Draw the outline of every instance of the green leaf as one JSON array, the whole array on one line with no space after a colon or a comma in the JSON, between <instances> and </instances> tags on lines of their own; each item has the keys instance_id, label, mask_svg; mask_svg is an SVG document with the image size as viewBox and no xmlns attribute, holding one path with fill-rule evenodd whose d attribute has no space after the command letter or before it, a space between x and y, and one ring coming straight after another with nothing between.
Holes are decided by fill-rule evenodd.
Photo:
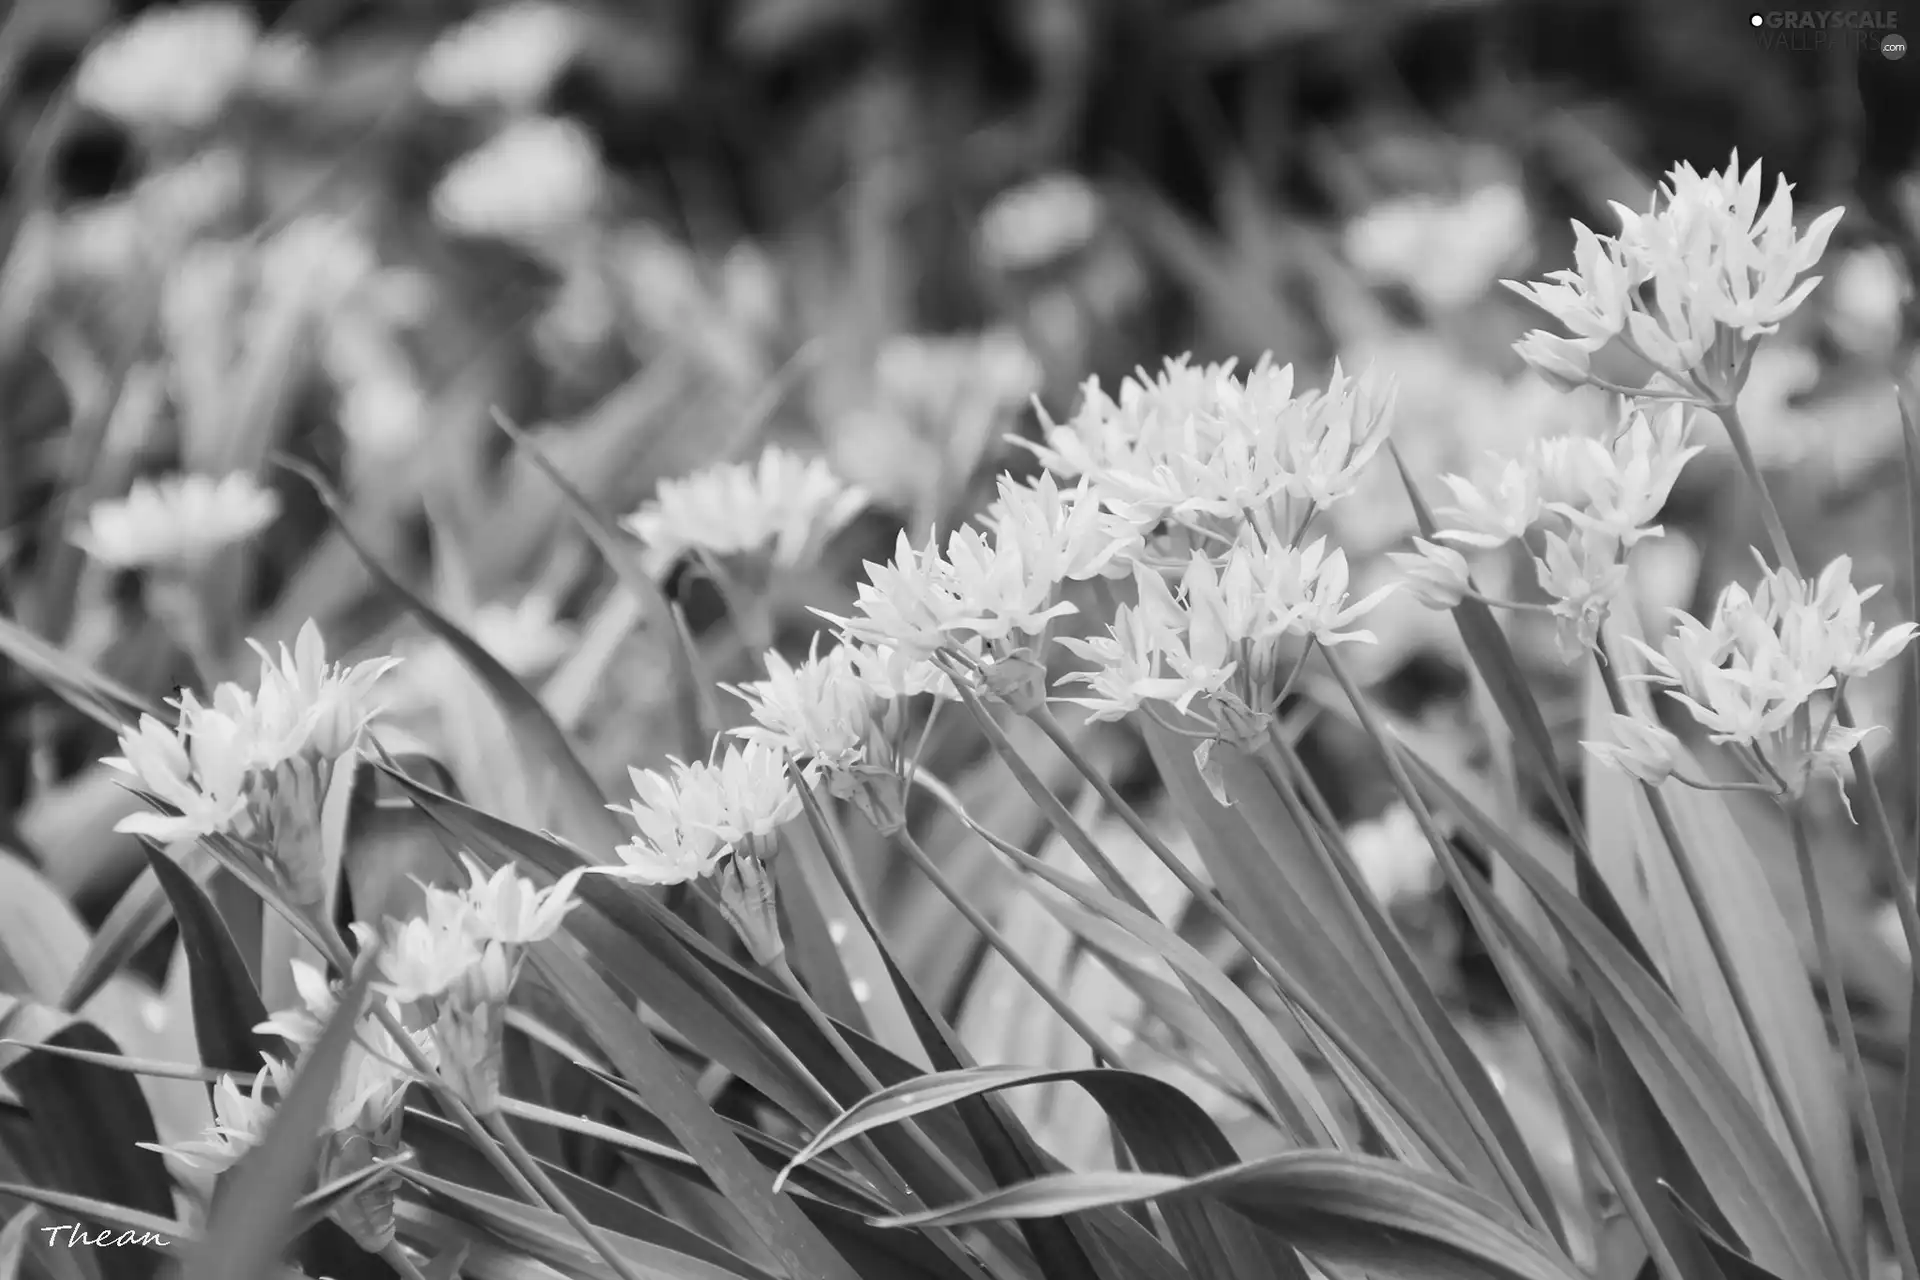
<instances>
[{"instance_id":1,"label":"green leaf","mask_svg":"<svg viewBox=\"0 0 1920 1280\"><path fill-rule=\"evenodd\" d=\"M1214 748L1235 806L1221 807L1201 780L1182 739L1148 720L1139 724L1173 804L1223 900L1370 1062L1441 1136L1455 1156L1479 1171L1483 1186L1499 1187L1498 1176L1452 1097L1415 1048L1413 1035L1383 995L1386 979L1372 962L1369 948L1346 928L1350 916L1331 870L1308 850L1305 838L1260 772L1239 753L1224 745Z\"/></svg>"},{"instance_id":2,"label":"green leaf","mask_svg":"<svg viewBox=\"0 0 1920 1280\"><path fill-rule=\"evenodd\" d=\"M530 949L532 962L587 1029L589 1034L621 1075L641 1096L750 1224L763 1243L792 1273L827 1280L860 1280L845 1261L789 1199L773 1194L770 1177L686 1080L679 1066L646 1028L562 938L555 938Z\"/></svg>"},{"instance_id":3,"label":"green leaf","mask_svg":"<svg viewBox=\"0 0 1920 1280\"><path fill-rule=\"evenodd\" d=\"M1057 1082L1076 1083L1094 1097L1119 1130L1129 1150L1145 1172L1182 1175L1209 1173L1234 1162L1236 1153L1211 1117L1174 1085L1138 1073L1099 1068L1042 1070L1014 1067L975 1067L926 1075L871 1095L820 1132L795 1156L781 1176L837 1145L880 1127L893 1124L991 1092ZM1223 1278L1280 1275L1305 1278L1296 1260L1278 1256L1243 1222L1211 1205L1175 1203L1164 1207L1177 1250L1197 1276Z\"/></svg>"},{"instance_id":4,"label":"green leaf","mask_svg":"<svg viewBox=\"0 0 1920 1280\"><path fill-rule=\"evenodd\" d=\"M144 947L153 941L171 918L171 905L150 867L143 869L119 898L93 936L59 994L57 1005L69 1012L81 1008ZM215 864L198 854L203 869L210 872Z\"/></svg>"},{"instance_id":5,"label":"green leaf","mask_svg":"<svg viewBox=\"0 0 1920 1280\"><path fill-rule=\"evenodd\" d=\"M210 1218L203 1241L191 1254L188 1272L199 1280L253 1280L274 1270L293 1238L298 1203L312 1176L331 1099L375 974L374 955L364 952L355 974L347 982L320 1038L305 1054L286 1096L279 1101L261 1142L231 1171Z\"/></svg>"},{"instance_id":6,"label":"green leaf","mask_svg":"<svg viewBox=\"0 0 1920 1280\"><path fill-rule=\"evenodd\" d=\"M251 1076L260 1069L263 1057L285 1053L276 1037L253 1030L267 1020L267 1012L238 949L212 905L189 874L162 851L143 840L147 860L179 923L189 976L195 1032L202 1063L209 1068Z\"/></svg>"},{"instance_id":7,"label":"green leaf","mask_svg":"<svg viewBox=\"0 0 1920 1280\"><path fill-rule=\"evenodd\" d=\"M144 713L170 720L163 709L139 694L84 666L64 651L35 636L13 620L0 615L0 654L20 666L30 677L47 686L76 709L115 733Z\"/></svg>"},{"instance_id":8,"label":"green leaf","mask_svg":"<svg viewBox=\"0 0 1920 1280\"><path fill-rule=\"evenodd\" d=\"M38 1138L26 1172L45 1187L122 1206L134 1212L165 1216L172 1208L171 1184L159 1154L135 1144L158 1142L148 1102L138 1080L121 1070L29 1052L10 1062L0 1076L17 1097ZM0 1035L32 1044L117 1055L119 1046L96 1026L44 1007L0 997ZM104 1251L98 1261L106 1280L144 1274L127 1256Z\"/></svg>"},{"instance_id":9,"label":"green leaf","mask_svg":"<svg viewBox=\"0 0 1920 1280\"><path fill-rule=\"evenodd\" d=\"M1910 966L1909 1024L1901 1090L1894 1124L1901 1218L1913 1230L1920 1230L1920 956ZM1920 425L1916 424L1909 401L1911 390L1904 382L1897 385L1896 397L1901 419L1906 481L1909 585L1920 600ZM1920 645L1908 648L1902 738L1893 754L1910 768L1920 772ZM1908 879L1913 880L1920 863L1920 852L1910 849L1901 852ZM1920 807L1912 815L1912 838L1920 842ZM1896 894L1920 890L1895 885ZM1914 786L1916 805L1920 805L1920 786Z\"/></svg>"},{"instance_id":10,"label":"green leaf","mask_svg":"<svg viewBox=\"0 0 1920 1280\"><path fill-rule=\"evenodd\" d=\"M1225 1203L1308 1255L1331 1265L1360 1267L1379 1280L1486 1280L1579 1280L1579 1270L1516 1222L1501 1205L1453 1183L1395 1162L1348 1153L1314 1150L1287 1153L1190 1178L1142 1173L1093 1173L1056 1175L992 1192L966 1203L890 1220L890 1226L950 1225L1086 1211L1091 1208L1198 1196Z\"/></svg>"},{"instance_id":11,"label":"green leaf","mask_svg":"<svg viewBox=\"0 0 1920 1280\"><path fill-rule=\"evenodd\" d=\"M35 1228L40 1216L40 1206L29 1204L11 1216L0 1230L0 1280L19 1280L22 1264L30 1241L29 1232Z\"/></svg>"},{"instance_id":12,"label":"green leaf","mask_svg":"<svg viewBox=\"0 0 1920 1280\"><path fill-rule=\"evenodd\" d=\"M1836 1060L1800 949L1762 865L1764 857L1793 858L1779 831L1759 825L1775 814L1771 804L1742 822L1725 793L1706 792L1671 781L1657 791L1679 847L1669 845L1642 784L1590 757L1584 767L1594 862L1657 956L1669 991L1761 1116L1779 1146L1792 1153L1791 1132L1768 1085L1758 1053L1768 1052L1782 1079L1783 1104L1794 1108L1813 1150L1808 1173L1824 1191L1823 1199L1842 1219L1834 1225L1845 1241L1860 1237L1860 1188L1849 1113ZM1681 857L1703 890L1701 908L1712 915L1733 973L1722 973L1702 918L1685 886ZM1596 668L1590 679L1589 724L1614 710ZM1629 677L1639 666L1625 644L1609 644L1609 658ZM1711 773L1683 747L1676 752L1683 774L1698 777ZM1759 1045L1751 1042L1737 1000L1734 983L1749 1004ZM1609 626L1631 635L1632 618L1621 616Z\"/></svg>"},{"instance_id":13,"label":"green leaf","mask_svg":"<svg viewBox=\"0 0 1920 1280\"><path fill-rule=\"evenodd\" d=\"M1527 885L1561 933L1584 984L1711 1191L1717 1205L1756 1259L1794 1280L1816 1280L1848 1274L1804 1188L1751 1105L1663 987L1581 901L1561 885L1557 877L1428 769L1428 781ZM1408 763L1418 769L1418 759L1408 754Z\"/></svg>"},{"instance_id":14,"label":"green leaf","mask_svg":"<svg viewBox=\"0 0 1920 1280\"><path fill-rule=\"evenodd\" d=\"M524 769L543 784L552 806L557 830L589 847L610 849L626 839L618 823L606 807L605 798L568 739L536 697L510 671L462 630L392 575L352 532L340 500L322 476L302 463L284 458L281 463L307 480L329 510L345 539L377 580L399 599L436 637L453 649L495 700L508 723Z\"/></svg>"}]
</instances>

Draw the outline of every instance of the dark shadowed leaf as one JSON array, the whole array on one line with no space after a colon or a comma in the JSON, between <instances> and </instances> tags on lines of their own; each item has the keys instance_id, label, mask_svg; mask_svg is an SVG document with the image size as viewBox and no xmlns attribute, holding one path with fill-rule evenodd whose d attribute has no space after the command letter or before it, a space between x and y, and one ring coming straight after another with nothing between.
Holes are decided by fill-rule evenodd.
<instances>
[{"instance_id":1,"label":"dark shadowed leaf","mask_svg":"<svg viewBox=\"0 0 1920 1280\"><path fill-rule=\"evenodd\" d=\"M213 907L191 876L165 853L143 841L148 864L172 908L186 953L195 1034L202 1063L209 1068L252 1076L261 1067L263 1055L281 1054L284 1050L275 1037L253 1031L269 1016L236 945Z\"/></svg>"}]
</instances>

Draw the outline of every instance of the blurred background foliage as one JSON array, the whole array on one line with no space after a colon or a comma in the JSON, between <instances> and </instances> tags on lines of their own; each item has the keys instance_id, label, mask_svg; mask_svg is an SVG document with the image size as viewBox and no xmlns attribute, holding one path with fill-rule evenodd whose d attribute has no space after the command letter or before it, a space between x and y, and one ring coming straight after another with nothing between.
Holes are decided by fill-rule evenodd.
<instances>
[{"instance_id":1,"label":"blurred background foliage","mask_svg":"<svg viewBox=\"0 0 1920 1280\"><path fill-rule=\"evenodd\" d=\"M142 864L112 823L135 803L95 766L113 738L51 691L72 659L115 682L113 711L160 700L194 674L150 614L141 584L88 565L67 539L87 507L147 473L265 469L285 507L266 539L232 566L230 606L208 626L220 676L246 670L245 636L283 642L313 616L337 649L391 648L406 655L396 717L497 813L538 824L496 718L452 654L415 629L280 455L314 466L344 493L354 535L535 687L608 786L678 751L661 620L636 617L552 486L493 424L496 411L521 424L602 514L630 512L666 478L787 441L817 450L879 499L810 574L766 586L765 617L737 617L697 574L668 579L715 677L740 679L763 634L796 652L897 534L963 518L1019 458L998 437L1035 428L1028 393L1059 417L1089 374L1107 382L1169 353L1291 360L1311 379L1331 360L1386 363L1402 384L1394 435L1421 484L1538 425L1564 399L1524 381L1509 344L1536 321L1496 283L1567 261L1570 218L1610 227L1609 199L1640 207L1670 163L1721 166L1733 147L1798 181L1801 209L1848 204L1821 290L1757 369L1742 405L1810 562L1851 552L1891 613L1912 617L1892 377L1909 375L1920 240L1920 59L1760 47L1737 0L667 0L511 6L519 22L486 47L479 6L442 0L300 0L256 4L181 49L227 83L213 109L157 129L115 115L112 92L75 88L88 49L161 8L94 0L12 0L1 23L0 610L47 649L12 642L0 670L0 838L96 923ZM1496 1058L1506 1010L1408 818L1351 725L1316 723L1303 744L1401 922ZM877 845L866 870L902 956L987 1061L1038 1058L1020 988L915 878L882 864ZM1500 777L1449 622L1409 604L1382 610L1366 673L1403 725L1470 769ZM925 843L1084 1003L1145 1040L1177 1024L1149 982L1121 983L958 831L929 816ZM1756 516L1730 499L1731 459L1717 436L1676 496L1651 604L1696 604L1750 567ZM1830 899L1854 914L1849 978L1888 1067L1907 1020L1902 957L1844 818L1835 814ZM935 736L935 760L987 826L1045 846L1042 823L958 732ZM1377 495L1352 499L1338 530L1365 586L1413 526L1396 478L1383 466ZM1577 775L1580 698L1543 635L1518 635ZM1097 1157L1103 1133L1094 1112L1047 1130L1073 1161ZM1914 762L1881 756L1900 821L1912 821ZM1105 759L1150 777L1138 744L1117 730L1092 740ZM1890 723L1915 703L1896 686L1858 691ZM1128 865L1151 900L1156 865ZM1777 891L1798 894L1781 854Z\"/></svg>"}]
</instances>

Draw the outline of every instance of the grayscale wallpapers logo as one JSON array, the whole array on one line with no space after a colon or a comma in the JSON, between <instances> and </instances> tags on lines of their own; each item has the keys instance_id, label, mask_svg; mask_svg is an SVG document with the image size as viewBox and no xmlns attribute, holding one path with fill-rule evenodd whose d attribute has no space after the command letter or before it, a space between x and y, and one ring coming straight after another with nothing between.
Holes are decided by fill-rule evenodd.
<instances>
[{"instance_id":1,"label":"grayscale wallpapers logo","mask_svg":"<svg viewBox=\"0 0 1920 1280\"><path fill-rule=\"evenodd\" d=\"M1748 20L1756 43L1766 51L1819 52L1846 50L1852 52L1877 51L1892 62L1905 56L1908 43L1900 32L1898 11L1854 10L1783 10L1751 13Z\"/></svg>"}]
</instances>

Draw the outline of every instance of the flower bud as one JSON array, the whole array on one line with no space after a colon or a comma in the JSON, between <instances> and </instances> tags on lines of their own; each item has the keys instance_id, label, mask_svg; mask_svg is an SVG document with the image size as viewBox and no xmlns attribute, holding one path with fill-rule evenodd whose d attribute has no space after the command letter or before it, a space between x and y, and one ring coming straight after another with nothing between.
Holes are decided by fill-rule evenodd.
<instances>
[{"instance_id":1,"label":"flower bud","mask_svg":"<svg viewBox=\"0 0 1920 1280\"><path fill-rule=\"evenodd\" d=\"M1660 726L1629 715L1615 714L1611 716L1611 740L1591 741L1583 740L1581 745L1599 760L1651 786L1658 786L1674 774L1680 745L1675 735Z\"/></svg>"},{"instance_id":2,"label":"flower bud","mask_svg":"<svg viewBox=\"0 0 1920 1280\"><path fill-rule=\"evenodd\" d=\"M1541 330L1534 330L1525 335L1515 346L1515 350L1536 373L1560 390L1571 391L1588 384L1591 377L1590 352L1586 344Z\"/></svg>"},{"instance_id":3,"label":"flower bud","mask_svg":"<svg viewBox=\"0 0 1920 1280\"><path fill-rule=\"evenodd\" d=\"M1459 551L1416 537L1414 552L1389 553L1389 558L1404 574L1408 590L1422 603L1433 609L1449 610L1457 606L1470 586L1468 564Z\"/></svg>"},{"instance_id":4,"label":"flower bud","mask_svg":"<svg viewBox=\"0 0 1920 1280\"><path fill-rule=\"evenodd\" d=\"M780 930L774 886L763 864L756 858L736 854L727 858L715 873L722 911L747 947L754 961L763 966L771 965L785 954Z\"/></svg>"}]
</instances>

